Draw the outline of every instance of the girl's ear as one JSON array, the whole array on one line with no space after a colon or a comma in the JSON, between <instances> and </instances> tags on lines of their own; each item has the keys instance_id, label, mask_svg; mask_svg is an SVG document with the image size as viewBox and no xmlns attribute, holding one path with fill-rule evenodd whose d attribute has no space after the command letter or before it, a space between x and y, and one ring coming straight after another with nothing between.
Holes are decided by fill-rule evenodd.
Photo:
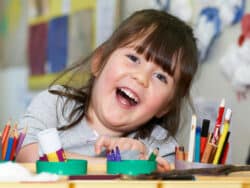
<instances>
[{"instance_id":1,"label":"girl's ear","mask_svg":"<svg viewBox=\"0 0 250 188\"><path fill-rule=\"evenodd\" d=\"M94 76L98 76L99 73L101 69L101 62L103 50L102 51L103 47L101 46L97 48L94 53L93 57L91 61L91 71Z\"/></svg>"}]
</instances>

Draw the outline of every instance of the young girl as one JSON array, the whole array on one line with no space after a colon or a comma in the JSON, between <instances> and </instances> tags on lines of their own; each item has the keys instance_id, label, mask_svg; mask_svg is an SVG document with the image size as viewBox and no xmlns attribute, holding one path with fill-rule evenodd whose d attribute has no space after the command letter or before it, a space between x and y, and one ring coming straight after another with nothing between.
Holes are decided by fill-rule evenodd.
<instances>
[{"instance_id":1,"label":"young girl","mask_svg":"<svg viewBox=\"0 0 250 188\"><path fill-rule=\"evenodd\" d=\"M109 149L119 146L120 150L134 150L140 152L140 158L145 159L155 148L159 146L159 154L157 159L159 170L169 170L169 164L174 160L174 150L177 144L173 136L176 134L179 125L181 105L189 96L190 87L197 68L197 53L196 42L190 27L175 17L159 10L142 10L135 13L124 21L106 42L102 44L87 58L67 70L62 76L71 77L69 81L61 86L56 85L57 79L49 89L39 94L32 102L20 122L20 130L28 124L28 131L22 148L17 157L17 161L26 162L38 160L37 133L47 128L56 127L59 131L59 135L64 149L68 158L96 159L101 152L103 147ZM88 84L80 81L86 74L88 61L91 64Z\"/></svg>"}]
</instances>

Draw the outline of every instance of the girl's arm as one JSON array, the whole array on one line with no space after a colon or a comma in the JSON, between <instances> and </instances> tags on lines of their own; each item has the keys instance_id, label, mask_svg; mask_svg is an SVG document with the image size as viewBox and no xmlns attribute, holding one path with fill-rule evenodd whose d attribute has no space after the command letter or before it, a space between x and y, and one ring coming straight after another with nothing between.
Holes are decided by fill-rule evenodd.
<instances>
[{"instance_id":1,"label":"girl's arm","mask_svg":"<svg viewBox=\"0 0 250 188\"><path fill-rule=\"evenodd\" d=\"M36 143L31 143L33 144L29 144L21 148L19 152L16 157L16 162L34 162L39 159L38 152L38 144Z\"/></svg>"}]
</instances>

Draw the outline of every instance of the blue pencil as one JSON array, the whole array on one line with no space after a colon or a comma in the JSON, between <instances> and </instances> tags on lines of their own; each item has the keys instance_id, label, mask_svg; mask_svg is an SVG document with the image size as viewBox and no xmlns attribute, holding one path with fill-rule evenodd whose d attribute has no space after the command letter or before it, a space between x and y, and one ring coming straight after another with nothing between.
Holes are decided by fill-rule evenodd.
<instances>
[{"instance_id":1,"label":"blue pencil","mask_svg":"<svg viewBox=\"0 0 250 188\"><path fill-rule=\"evenodd\" d=\"M200 143L201 131L201 127L196 126L198 127L196 127L195 140L195 160L193 161L197 162L200 162Z\"/></svg>"},{"instance_id":2,"label":"blue pencil","mask_svg":"<svg viewBox=\"0 0 250 188\"><path fill-rule=\"evenodd\" d=\"M11 150L12 152L12 147L14 139L13 137L9 137L8 142L7 149L6 153L5 158L6 161L10 160Z\"/></svg>"}]
</instances>

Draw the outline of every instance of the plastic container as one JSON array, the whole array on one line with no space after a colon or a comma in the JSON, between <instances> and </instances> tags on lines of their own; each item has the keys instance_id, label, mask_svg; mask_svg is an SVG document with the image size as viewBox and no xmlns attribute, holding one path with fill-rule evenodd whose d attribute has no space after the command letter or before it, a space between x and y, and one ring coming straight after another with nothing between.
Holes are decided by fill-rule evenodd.
<instances>
[{"instance_id":1,"label":"plastic container","mask_svg":"<svg viewBox=\"0 0 250 188\"><path fill-rule=\"evenodd\" d=\"M46 172L61 175L85 175L87 172L87 162L88 161L84 160L68 159L67 161L63 162L55 162L41 161L37 161L36 164L36 173Z\"/></svg>"},{"instance_id":2,"label":"plastic container","mask_svg":"<svg viewBox=\"0 0 250 188\"><path fill-rule=\"evenodd\" d=\"M121 174L132 175L149 174L157 169L157 163L156 161L142 160L123 160L119 161L107 161L107 174Z\"/></svg>"}]
</instances>

